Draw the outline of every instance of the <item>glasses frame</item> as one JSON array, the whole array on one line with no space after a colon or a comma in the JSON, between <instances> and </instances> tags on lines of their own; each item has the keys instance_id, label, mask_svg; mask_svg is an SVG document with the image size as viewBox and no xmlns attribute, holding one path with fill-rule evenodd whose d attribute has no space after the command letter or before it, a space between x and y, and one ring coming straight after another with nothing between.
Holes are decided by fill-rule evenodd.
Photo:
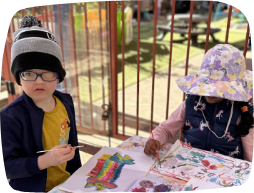
<instances>
[{"instance_id":1,"label":"glasses frame","mask_svg":"<svg viewBox=\"0 0 254 193\"><path fill-rule=\"evenodd\" d=\"M32 71L23 71L19 73L19 76L25 81L36 81L39 75L43 81L48 82L52 82L58 79L59 73L58 72L54 72L52 73L56 73L56 75L57 75L55 80L49 80L51 81L45 80L43 79L42 75L46 73L50 73L48 72L44 72L40 74L37 73ZM24 73L25 72L31 72L36 74L36 76L35 80L25 80L23 76L22 77L22 73ZM51 70L50 72L52 72Z\"/></svg>"}]
</instances>

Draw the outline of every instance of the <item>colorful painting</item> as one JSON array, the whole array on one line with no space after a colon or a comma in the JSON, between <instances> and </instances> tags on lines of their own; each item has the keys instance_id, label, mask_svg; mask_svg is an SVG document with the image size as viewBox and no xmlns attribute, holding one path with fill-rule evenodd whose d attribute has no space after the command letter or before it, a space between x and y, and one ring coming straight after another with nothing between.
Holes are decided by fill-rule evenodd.
<instances>
[{"instance_id":1,"label":"colorful painting","mask_svg":"<svg viewBox=\"0 0 254 193\"><path fill-rule=\"evenodd\" d=\"M128 192L169 192L171 189L172 185L166 184L163 181L157 180L153 178L141 177L143 178L138 179L129 190Z\"/></svg>"},{"instance_id":2,"label":"colorful painting","mask_svg":"<svg viewBox=\"0 0 254 193\"><path fill-rule=\"evenodd\" d=\"M135 164L133 159L130 156L126 155L123 158L119 153L115 153L113 156L108 154L104 154L99 158L97 163L96 165L90 172L87 176L91 176L87 179L87 185L86 183L85 188L89 188L95 186L97 191L102 190L106 188L109 189L115 188L118 186L114 183L119 177L121 173L121 171L125 164L126 164L130 165Z\"/></svg>"},{"instance_id":3,"label":"colorful painting","mask_svg":"<svg viewBox=\"0 0 254 193\"><path fill-rule=\"evenodd\" d=\"M68 192L126 192L130 187L133 184L141 177L144 177L150 169L154 162L152 158L147 156L143 153L138 152L112 148L104 147L93 156L80 168L73 174L70 177L66 182L59 187L60 190Z\"/></svg>"},{"instance_id":4,"label":"colorful painting","mask_svg":"<svg viewBox=\"0 0 254 193\"><path fill-rule=\"evenodd\" d=\"M151 169L151 173L163 175L184 180L189 182L184 187L190 190L191 186L194 189L200 189L216 187L223 187L238 186L244 183L248 178L251 168L251 162L243 161L245 160L236 159L213 152L210 152L199 149L193 148L187 144L182 142L178 140L170 150L161 161L161 168L159 164L154 164ZM206 186L204 183L200 184L200 180L207 183Z\"/></svg>"}]
</instances>

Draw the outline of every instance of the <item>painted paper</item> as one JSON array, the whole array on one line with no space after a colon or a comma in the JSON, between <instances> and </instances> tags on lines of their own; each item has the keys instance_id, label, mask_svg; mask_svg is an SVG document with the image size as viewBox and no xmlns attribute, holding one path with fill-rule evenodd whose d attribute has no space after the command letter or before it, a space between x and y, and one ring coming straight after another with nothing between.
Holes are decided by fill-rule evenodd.
<instances>
[{"instance_id":1,"label":"painted paper","mask_svg":"<svg viewBox=\"0 0 254 193\"><path fill-rule=\"evenodd\" d=\"M139 136L132 136L126 140L118 146L117 145L116 149L123 149L133 151L144 153L144 148L146 143L148 139L148 138L143 137ZM158 153L160 158L163 158L165 155L170 149L173 145L174 144L168 143L161 145L161 147ZM157 158L153 159L156 160Z\"/></svg>"},{"instance_id":2,"label":"painted paper","mask_svg":"<svg viewBox=\"0 0 254 193\"><path fill-rule=\"evenodd\" d=\"M179 191L181 191L184 186L185 186L186 182L187 181L177 179L170 177L161 175L157 175L151 174L149 173L146 177L155 179L155 180L163 182L165 184L170 185L170 192Z\"/></svg>"},{"instance_id":3,"label":"painted paper","mask_svg":"<svg viewBox=\"0 0 254 193\"><path fill-rule=\"evenodd\" d=\"M143 177L139 179L132 185L132 187L127 191L130 192L169 192L171 189L172 185L166 184L162 181L154 179L154 178Z\"/></svg>"},{"instance_id":4,"label":"painted paper","mask_svg":"<svg viewBox=\"0 0 254 193\"><path fill-rule=\"evenodd\" d=\"M156 163L151 169L151 173L159 174L169 176L187 181L188 181L184 188L191 189L207 189L215 187L223 187L238 186L243 184L248 178L251 168L251 163L243 160L233 158L216 153L194 148L185 143L181 142L178 140L170 150L161 161L161 167ZM202 180L202 183L199 181Z\"/></svg>"},{"instance_id":5,"label":"painted paper","mask_svg":"<svg viewBox=\"0 0 254 193\"><path fill-rule=\"evenodd\" d=\"M110 191L112 192L127 191L134 182L139 178L146 175L154 161L143 153L135 152L106 147L104 147L91 158L66 181L59 189L64 191L77 192L96 192L101 191L105 192Z\"/></svg>"}]
</instances>

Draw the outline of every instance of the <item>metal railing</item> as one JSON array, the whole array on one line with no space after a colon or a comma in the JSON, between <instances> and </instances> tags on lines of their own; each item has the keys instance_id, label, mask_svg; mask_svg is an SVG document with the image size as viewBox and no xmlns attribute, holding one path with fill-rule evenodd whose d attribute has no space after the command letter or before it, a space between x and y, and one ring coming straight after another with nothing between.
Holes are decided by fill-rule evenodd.
<instances>
[{"instance_id":1,"label":"metal railing","mask_svg":"<svg viewBox=\"0 0 254 193\"><path fill-rule=\"evenodd\" d=\"M126 116L132 117L125 113L125 101L127 100L125 96L125 56L124 29L126 28L124 20L124 8L125 2L121 1L122 23L121 32L122 52L121 56L122 80L118 79L119 54L117 48L117 2L112 1L108 2L98 2L96 8L91 11L87 8L90 3L57 5L34 7L22 10L15 14L10 24L3 57L3 70L4 76L7 82L12 82L14 86L14 91L9 93L9 104L22 94L21 88L16 84L13 76L10 71L10 49L13 41L12 37L13 33L19 25L19 21L30 11L30 14L39 16L44 26L48 28L58 37L64 57L63 65L67 72L67 77L64 81L63 86L63 91L71 94L74 100L78 130L95 134L108 135L108 132L112 130L112 136L121 139L127 139L126 130ZM140 126L140 120L144 121L140 116L140 52L141 2L137 0L137 47L136 54L137 58L136 97L136 114L132 120L136 121L135 128L135 134L139 136ZM150 131L154 128L154 93L156 66L157 6L154 6L152 56L152 67L151 106L150 123ZM169 44L169 52L168 71L166 99L165 120L169 115L169 101L171 77L173 43L174 43L173 33L171 33ZM191 0L190 9L187 45L187 52L185 66L185 75L188 75L190 42L192 31L191 29L194 4ZM206 52L208 48L213 5L213 1L210 1L204 50ZM232 6L230 6L228 14L225 43L228 43L232 10ZM174 27L175 9L176 1L173 0L171 12L171 32L174 31ZM248 24L247 28L243 54L246 56L248 40L250 31ZM100 105L109 104L107 114L108 119L101 120L101 115L106 112ZM118 84L122 84L122 99L118 98ZM122 100L122 112L120 114L117 106L120 100ZM92 11L96 12L99 17L92 19ZM119 130L120 123L122 127L121 133ZM63 12L65 5L67 13ZM186 98L183 93L183 100ZM155 5L157 5L157 0L155 0ZM78 26L78 22L83 23Z\"/></svg>"}]
</instances>

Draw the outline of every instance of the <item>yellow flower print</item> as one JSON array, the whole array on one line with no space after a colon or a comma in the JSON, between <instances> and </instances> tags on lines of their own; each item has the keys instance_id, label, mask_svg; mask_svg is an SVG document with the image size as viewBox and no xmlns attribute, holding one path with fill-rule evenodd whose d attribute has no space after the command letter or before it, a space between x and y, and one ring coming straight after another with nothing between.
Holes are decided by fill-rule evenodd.
<instances>
[{"instance_id":1,"label":"yellow flower print","mask_svg":"<svg viewBox=\"0 0 254 193\"><path fill-rule=\"evenodd\" d=\"M231 94L234 94L235 92L230 86L227 91Z\"/></svg>"},{"instance_id":2,"label":"yellow flower print","mask_svg":"<svg viewBox=\"0 0 254 193\"><path fill-rule=\"evenodd\" d=\"M235 80L236 79L236 75L234 74L228 74L228 76L229 76L231 80Z\"/></svg>"},{"instance_id":3,"label":"yellow flower print","mask_svg":"<svg viewBox=\"0 0 254 193\"><path fill-rule=\"evenodd\" d=\"M225 64L222 64L222 67L225 67Z\"/></svg>"},{"instance_id":4,"label":"yellow flower print","mask_svg":"<svg viewBox=\"0 0 254 193\"><path fill-rule=\"evenodd\" d=\"M199 83L200 88L203 88L205 86L204 83Z\"/></svg>"},{"instance_id":5,"label":"yellow flower print","mask_svg":"<svg viewBox=\"0 0 254 193\"><path fill-rule=\"evenodd\" d=\"M217 90L217 94L220 94L218 95L223 96L223 92L219 91L220 90Z\"/></svg>"},{"instance_id":6,"label":"yellow flower print","mask_svg":"<svg viewBox=\"0 0 254 193\"><path fill-rule=\"evenodd\" d=\"M210 64L211 69L212 68L216 66L215 64Z\"/></svg>"},{"instance_id":7,"label":"yellow flower print","mask_svg":"<svg viewBox=\"0 0 254 193\"><path fill-rule=\"evenodd\" d=\"M242 79L243 75L243 71L242 70L239 74L239 79Z\"/></svg>"},{"instance_id":8,"label":"yellow flower print","mask_svg":"<svg viewBox=\"0 0 254 193\"><path fill-rule=\"evenodd\" d=\"M242 59L240 57L237 62L239 63L237 64L241 64L242 63Z\"/></svg>"},{"instance_id":9,"label":"yellow flower print","mask_svg":"<svg viewBox=\"0 0 254 193\"><path fill-rule=\"evenodd\" d=\"M251 80L248 84L248 87L250 90L253 84L253 82Z\"/></svg>"},{"instance_id":10,"label":"yellow flower print","mask_svg":"<svg viewBox=\"0 0 254 193\"><path fill-rule=\"evenodd\" d=\"M206 92L206 90L204 89L200 89L200 90L196 92L200 95L207 93Z\"/></svg>"},{"instance_id":11,"label":"yellow flower print","mask_svg":"<svg viewBox=\"0 0 254 193\"><path fill-rule=\"evenodd\" d=\"M179 86L183 86L190 87L190 83L185 83L183 84L179 84Z\"/></svg>"}]
</instances>

